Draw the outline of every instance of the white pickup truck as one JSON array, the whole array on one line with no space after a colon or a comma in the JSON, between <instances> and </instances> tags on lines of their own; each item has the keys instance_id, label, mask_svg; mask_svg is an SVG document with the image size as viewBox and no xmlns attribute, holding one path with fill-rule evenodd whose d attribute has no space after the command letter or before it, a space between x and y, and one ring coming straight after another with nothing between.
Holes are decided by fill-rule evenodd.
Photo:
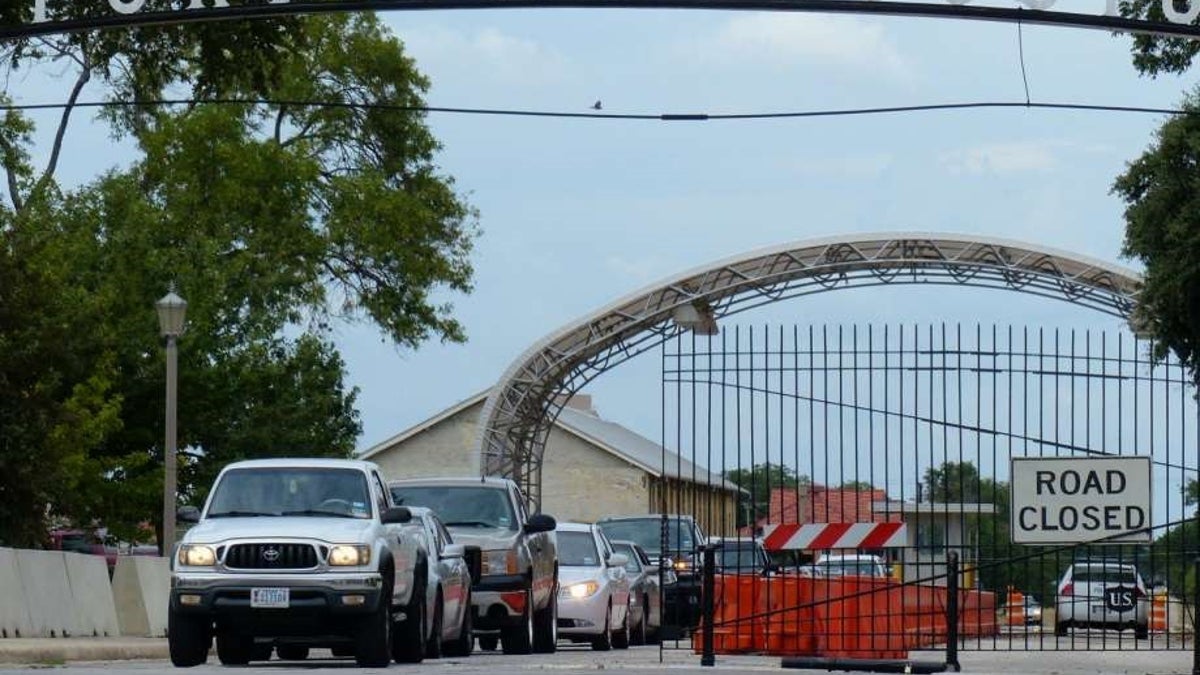
<instances>
[{"instance_id":1,"label":"white pickup truck","mask_svg":"<svg viewBox=\"0 0 1200 675\"><path fill-rule=\"evenodd\" d=\"M225 467L217 478L202 514L193 507L180 509L180 520L198 522L186 534L172 557L168 634L171 661L180 668L204 663L215 636L219 661L229 666L270 658L273 647L282 658L306 658L309 647L330 647L337 653L353 654L361 667L386 667L391 661L416 662L423 658L429 636L423 565L427 564L413 534L400 527L412 518L409 509L394 506L377 466L369 462L329 459L275 459L238 462Z\"/></svg>"},{"instance_id":2,"label":"white pickup truck","mask_svg":"<svg viewBox=\"0 0 1200 675\"><path fill-rule=\"evenodd\" d=\"M480 548L482 552L481 575L473 581L471 592L474 630L482 649L494 649L499 641L505 654L553 653L557 648L558 555L554 531L557 526L555 519L545 514L528 514L519 488L511 479L465 477L461 478L424 478L393 481L389 484L396 505L428 507L436 512L457 543Z\"/></svg>"}]
</instances>

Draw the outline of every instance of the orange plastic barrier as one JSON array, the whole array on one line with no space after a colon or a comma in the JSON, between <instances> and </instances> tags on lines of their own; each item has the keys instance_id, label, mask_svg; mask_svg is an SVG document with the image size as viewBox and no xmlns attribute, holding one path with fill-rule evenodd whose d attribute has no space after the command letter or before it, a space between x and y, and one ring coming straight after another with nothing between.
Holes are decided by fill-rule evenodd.
<instances>
[{"instance_id":1,"label":"orange plastic barrier","mask_svg":"<svg viewBox=\"0 0 1200 675\"><path fill-rule=\"evenodd\" d=\"M1167 608L1168 598L1165 587L1164 589L1156 589L1151 596L1151 601L1149 619L1149 630L1156 631L1167 631Z\"/></svg>"},{"instance_id":2,"label":"orange plastic barrier","mask_svg":"<svg viewBox=\"0 0 1200 675\"><path fill-rule=\"evenodd\" d=\"M1023 626L1025 623L1025 602L1023 593L1009 586L1008 590L1007 599L1005 604L1006 624L1010 626Z\"/></svg>"}]
</instances>

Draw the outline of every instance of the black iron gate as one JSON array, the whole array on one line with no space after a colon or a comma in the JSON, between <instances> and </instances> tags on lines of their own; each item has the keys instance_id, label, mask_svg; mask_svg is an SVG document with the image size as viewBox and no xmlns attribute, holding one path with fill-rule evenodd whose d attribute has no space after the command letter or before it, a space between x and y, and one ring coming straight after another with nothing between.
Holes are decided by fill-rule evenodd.
<instances>
[{"instance_id":1,"label":"black iron gate","mask_svg":"<svg viewBox=\"0 0 1200 675\"><path fill-rule=\"evenodd\" d=\"M716 648L729 653L824 649L840 654L855 651L855 632L874 632L876 653L944 646L949 640L962 649L1190 649L1200 541L1195 509L1200 426L1193 385L1179 363L1150 361L1150 344L1124 332L944 324L921 326L725 326L716 337L682 333L667 341L662 352L663 445L695 465L711 468L658 495L663 513L692 515L714 538L716 570L726 582L716 590ZM1026 457L1112 457L1149 457L1152 480L1148 543L1102 543L1031 546L1011 543L1010 459ZM764 533L778 542L794 529L790 548L757 558ZM664 620L695 636L696 623L668 606ZM856 597L871 597L871 620L851 621ZM701 563L698 550L674 550L670 557L684 568ZM957 602L957 620L946 624L946 609ZM831 599L829 583L837 583L841 598ZM957 558L957 574L946 572L949 559Z\"/></svg>"}]
</instances>

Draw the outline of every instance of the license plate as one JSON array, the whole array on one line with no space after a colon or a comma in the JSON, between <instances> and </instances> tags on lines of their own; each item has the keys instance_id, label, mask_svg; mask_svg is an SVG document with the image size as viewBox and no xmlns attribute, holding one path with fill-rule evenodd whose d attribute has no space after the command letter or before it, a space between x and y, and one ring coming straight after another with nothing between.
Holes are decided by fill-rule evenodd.
<instances>
[{"instance_id":1,"label":"license plate","mask_svg":"<svg viewBox=\"0 0 1200 675\"><path fill-rule=\"evenodd\" d=\"M285 608L289 607L290 595L288 588L251 588L251 608Z\"/></svg>"}]
</instances>

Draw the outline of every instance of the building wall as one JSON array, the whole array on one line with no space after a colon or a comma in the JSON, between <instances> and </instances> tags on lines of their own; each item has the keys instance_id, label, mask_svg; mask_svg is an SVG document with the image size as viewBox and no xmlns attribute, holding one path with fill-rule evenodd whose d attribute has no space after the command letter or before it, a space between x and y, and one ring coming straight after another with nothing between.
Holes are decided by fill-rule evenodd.
<instances>
[{"instance_id":1,"label":"building wall","mask_svg":"<svg viewBox=\"0 0 1200 675\"><path fill-rule=\"evenodd\" d=\"M604 516L647 513L650 476L644 471L556 426L549 436L543 461L542 506L544 512L565 521L593 522Z\"/></svg>"},{"instance_id":2,"label":"building wall","mask_svg":"<svg viewBox=\"0 0 1200 675\"><path fill-rule=\"evenodd\" d=\"M649 493L648 511L684 514L694 516L708 536L733 536L736 532L738 502L736 493L707 485L669 479L665 480L655 479Z\"/></svg>"},{"instance_id":3,"label":"building wall","mask_svg":"<svg viewBox=\"0 0 1200 675\"><path fill-rule=\"evenodd\" d=\"M393 448L373 456L371 460L378 464L386 479L397 479L434 476L475 476L479 474L478 457L476 453L477 423L482 404L476 404L407 439L399 448Z\"/></svg>"}]
</instances>

